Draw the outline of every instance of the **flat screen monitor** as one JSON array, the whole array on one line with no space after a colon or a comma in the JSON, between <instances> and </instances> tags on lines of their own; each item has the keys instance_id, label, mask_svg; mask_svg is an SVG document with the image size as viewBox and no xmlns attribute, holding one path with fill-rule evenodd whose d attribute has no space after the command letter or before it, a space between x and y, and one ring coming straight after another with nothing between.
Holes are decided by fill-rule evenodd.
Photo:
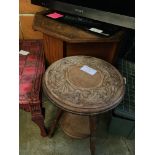
<instances>
[{"instance_id":1,"label":"flat screen monitor","mask_svg":"<svg viewBox=\"0 0 155 155\"><path fill-rule=\"evenodd\" d=\"M84 17L102 22L103 22L119 26L131 29L134 29L135 25L135 0L31 0L32 3L37 5L40 3L41 5L50 9L52 9L66 13L72 14L73 15L77 15L83 17Z\"/></svg>"}]
</instances>

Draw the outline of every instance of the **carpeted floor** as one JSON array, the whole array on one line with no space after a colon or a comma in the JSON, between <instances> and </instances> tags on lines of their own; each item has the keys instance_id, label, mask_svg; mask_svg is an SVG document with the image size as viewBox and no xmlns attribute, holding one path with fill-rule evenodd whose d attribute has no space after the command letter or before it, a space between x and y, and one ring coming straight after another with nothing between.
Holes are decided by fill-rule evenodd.
<instances>
[{"instance_id":1,"label":"carpeted floor","mask_svg":"<svg viewBox=\"0 0 155 155\"><path fill-rule=\"evenodd\" d=\"M80 139L73 139L64 134L64 133L59 126L58 129L55 134L53 138L46 137L44 138L40 136L40 131L36 124L34 124L31 120L31 114L24 111L20 109L19 117L20 119L20 127L19 125L20 133L19 135L20 139L20 146L19 154L22 155L90 155L89 144L89 138L78 140ZM99 116L97 122L96 143L96 155L134 155L134 149L135 143L133 138L133 140L129 140L123 137L116 136L112 135L109 135L107 131L107 126L109 118L109 114L107 113ZM45 124L48 129L49 127L51 122L55 115L56 109L56 108L43 94L43 106L44 106L46 110L45 117Z\"/></svg>"}]
</instances>

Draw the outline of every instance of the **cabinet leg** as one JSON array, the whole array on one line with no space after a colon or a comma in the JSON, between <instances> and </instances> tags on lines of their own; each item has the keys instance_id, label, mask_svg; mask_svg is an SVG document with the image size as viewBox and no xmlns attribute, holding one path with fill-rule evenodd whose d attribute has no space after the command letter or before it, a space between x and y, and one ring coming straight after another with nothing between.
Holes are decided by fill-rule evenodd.
<instances>
[{"instance_id":1,"label":"cabinet leg","mask_svg":"<svg viewBox=\"0 0 155 155\"><path fill-rule=\"evenodd\" d=\"M63 110L59 109L58 110L56 114L55 120L53 121L48 135L49 135L50 138L53 136L56 130L57 125L63 113Z\"/></svg>"},{"instance_id":2,"label":"cabinet leg","mask_svg":"<svg viewBox=\"0 0 155 155\"><path fill-rule=\"evenodd\" d=\"M89 116L89 120L90 130L90 147L91 155L95 155L95 143L96 139L95 135L96 129L96 116Z\"/></svg>"}]
</instances>

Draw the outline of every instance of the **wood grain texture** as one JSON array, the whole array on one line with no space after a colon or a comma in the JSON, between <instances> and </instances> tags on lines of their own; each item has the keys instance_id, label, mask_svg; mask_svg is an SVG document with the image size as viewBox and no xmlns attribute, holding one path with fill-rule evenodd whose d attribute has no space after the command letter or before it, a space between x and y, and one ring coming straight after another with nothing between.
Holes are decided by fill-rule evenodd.
<instances>
[{"instance_id":1,"label":"wood grain texture","mask_svg":"<svg viewBox=\"0 0 155 155\"><path fill-rule=\"evenodd\" d=\"M117 58L117 56L119 52L119 43L117 42L103 42L105 43L99 42L95 42L89 43L91 42L85 43L71 43L65 42L60 39L55 38L45 34L43 34L43 36L45 44L44 43L45 56L50 65L50 63L60 59L63 57L68 56L83 55L96 57L107 61L112 64L114 64Z\"/></svg>"},{"instance_id":2,"label":"wood grain texture","mask_svg":"<svg viewBox=\"0 0 155 155\"><path fill-rule=\"evenodd\" d=\"M87 116L77 115L66 112L63 115L63 116L60 123L61 127L65 133L69 136L73 138L79 138L77 139L86 138L89 136L90 136L89 120L89 117Z\"/></svg>"},{"instance_id":3,"label":"wood grain texture","mask_svg":"<svg viewBox=\"0 0 155 155\"><path fill-rule=\"evenodd\" d=\"M60 59L63 58L64 54L63 56L63 52L64 44L62 40L50 37L47 35L43 35L44 41L44 50L46 59L49 64L51 64L51 63Z\"/></svg>"},{"instance_id":4,"label":"wood grain texture","mask_svg":"<svg viewBox=\"0 0 155 155\"><path fill-rule=\"evenodd\" d=\"M33 29L43 33L44 34L45 48L45 56L49 63L53 62L61 58L66 56L81 55L86 55L95 57L103 59L113 64L114 64L118 54L119 50L120 43L124 36L124 32L120 31L114 35L110 37L106 37L93 34L73 26L56 21L46 17L43 15L48 12L46 11L41 11L43 12L36 13L35 16L33 24Z\"/></svg>"},{"instance_id":5,"label":"wood grain texture","mask_svg":"<svg viewBox=\"0 0 155 155\"><path fill-rule=\"evenodd\" d=\"M33 15L31 16L20 16L21 27L23 34L23 38L26 39L43 39L43 37L42 33L38 32L39 31L35 31L32 29L32 25L34 17Z\"/></svg>"},{"instance_id":6,"label":"wood grain texture","mask_svg":"<svg viewBox=\"0 0 155 155\"><path fill-rule=\"evenodd\" d=\"M113 64L115 61L115 59L117 55L118 51L116 51L117 45L117 43L115 42L106 42L104 43L74 43L75 44L67 43L66 46L66 54L67 56L82 55L91 56L95 57L100 58L109 62Z\"/></svg>"},{"instance_id":7,"label":"wood grain texture","mask_svg":"<svg viewBox=\"0 0 155 155\"><path fill-rule=\"evenodd\" d=\"M21 29L21 25L19 23L19 39L23 40L21 39L23 39L23 34Z\"/></svg>"},{"instance_id":8,"label":"wood grain texture","mask_svg":"<svg viewBox=\"0 0 155 155\"><path fill-rule=\"evenodd\" d=\"M52 121L51 127L49 133L48 132L50 139L53 135L54 137L54 134L56 130L56 128L63 113L63 110L59 109L58 108L58 112L57 110L56 116L53 122Z\"/></svg>"},{"instance_id":9,"label":"wood grain texture","mask_svg":"<svg viewBox=\"0 0 155 155\"><path fill-rule=\"evenodd\" d=\"M121 101L124 95L125 87L123 78L116 68L111 65L103 60L88 56L70 56L72 57L67 57L53 63L49 66L45 73L43 80L43 87L44 91L51 100L54 101L57 106L66 111L71 112L75 114L88 115L93 115L105 112L110 110L117 106ZM98 72L92 76L87 73L80 70L80 68L85 65L86 65L96 70Z\"/></svg>"},{"instance_id":10,"label":"wood grain texture","mask_svg":"<svg viewBox=\"0 0 155 155\"><path fill-rule=\"evenodd\" d=\"M45 16L44 14L48 12L47 11L43 11L35 14L35 18L33 23L33 27L34 29L39 31L50 36L61 39L69 43L73 43L96 42L119 42L123 35L123 33L124 32L120 31L114 35L110 37L106 37L102 36L102 37L98 35L85 31L76 27L63 23L53 20Z\"/></svg>"},{"instance_id":11,"label":"wood grain texture","mask_svg":"<svg viewBox=\"0 0 155 155\"><path fill-rule=\"evenodd\" d=\"M46 10L44 9L46 8L35 5L31 4L31 0L19 0L19 12L20 14L31 13L35 13L39 11Z\"/></svg>"}]
</instances>

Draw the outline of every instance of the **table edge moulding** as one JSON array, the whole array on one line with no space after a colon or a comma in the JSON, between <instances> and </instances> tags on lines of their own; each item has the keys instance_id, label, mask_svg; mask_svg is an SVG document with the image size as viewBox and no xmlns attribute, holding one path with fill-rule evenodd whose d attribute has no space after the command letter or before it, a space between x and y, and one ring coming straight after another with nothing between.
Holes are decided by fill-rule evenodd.
<instances>
[{"instance_id":1,"label":"table edge moulding","mask_svg":"<svg viewBox=\"0 0 155 155\"><path fill-rule=\"evenodd\" d=\"M96 58L88 56L72 56L61 59L55 62L47 69L43 78L43 88L48 96L52 99L57 106L64 110L75 114L92 115L104 112L112 109L118 105L122 98L122 94L124 94L124 81L121 75L117 69L110 64L103 60ZM69 73L73 67L75 70L73 77L81 66L85 65L85 64L97 70L97 72L93 78L98 75L105 75L103 76L99 76L94 80L98 80L97 87L87 87L82 85L76 86L76 81L72 81L69 78ZM85 75L81 75L87 78L91 78L91 75ZM77 80L77 75L75 75L74 80ZM79 70L79 74L81 74L84 72ZM111 100L114 95L115 93L115 99ZM62 94L64 93L69 95L67 96ZM97 82L95 81L90 81L89 86L91 82ZM111 82L114 84L110 87ZM112 97L108 97L109 94ZM103 101L105 105L102 105ZM77 67L74 68L75 64ZM61 96L63 98L58 98ZM77 81L80 83L81 81ZM82 96L77 96L80 95ZM107 94L107 99L106 97Z\"/></svg>"}]
</instances>

